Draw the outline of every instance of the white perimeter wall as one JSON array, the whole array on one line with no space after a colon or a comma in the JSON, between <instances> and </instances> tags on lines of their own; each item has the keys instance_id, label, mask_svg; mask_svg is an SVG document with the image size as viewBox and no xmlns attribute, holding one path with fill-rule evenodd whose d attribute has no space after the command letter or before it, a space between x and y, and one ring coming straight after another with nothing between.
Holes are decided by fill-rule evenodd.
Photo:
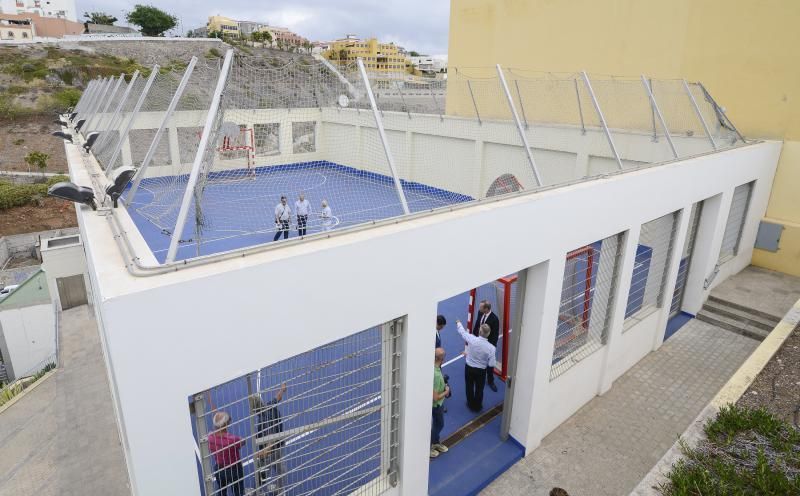
<instances>
[{"instance_id":1,"label":"white perimeter wall","mask_svg":"<svg viewBox=\"0 0 800 496\"><path fill-rule=\"evenodd\" d=\"M9 356L5 358L10 361L16 380L30 373L39 372L33 369L55 354L55 318L53 304L48 303L21 308L9 309L0 312L0 331L3 335Z\"/></svg>"},{"instance_id":2,"label":"white perimeter wall","mask_svg":"<svg viewBox=\"0 0 800 496\"><path fill-rule=\"evenodd\" d=\"M622 333L623 316L641 224L673 211L682 211L676 246L684 243L690 208L697 201L706 199L683 308L696 311L708 295L702 284L716 262L734 187L756 180L739 253L721 268L717 282L749 265L759 219L764 214L781 144L763 143L543 192L479 204L457 210L272 249L244 257L151 277L132 277L127 271L106 219L81 206L78 215L92 279L96 309L126 455L136 495L198 495L199 489L187 396L214 385L396 317L407 316L402 357L400 485L393 493L415 496L426 494L430 421L431 360L434 337L432 326L439 301L507 274L529 268L510 433L530 451L552 430L598 393L604 393L625 370L662 343L669 304ZM606 345L551 382L549 376L566 252L620 232L625 233L620 277L611 314L611 331ZM74 146L67 145L73 179L80 184L90 183ZM672 295L680 249L673 252L665 292ZM495 232L480 243L467 243L474 232Z\"/></svg>"},{"instance_id":3,"label":"white perimeter wall","mask_svg":"<svg viewBox=\"0 0 800 496\"><path fill-rule=\"evenodd\" d=\"M517 128L511 121L484 120L481 124L475 119L427 114L410 114L386 111L381 114L399 176L405 179L477 198L484 197L492 182L503 173L513 173L526 189L536 186ZM286 109L226 110L224 119L252 129L255 124L279 123L279 153L256 157L255 164L259 166L323 160L385 175L391 175L371 110L311 108L307 109ZM605 135L600 129L588 128L584 134L577 126L536 124L525 131L544 184L555 184L619 170ZM179 150L188 143L179 139L178 128L202 129L207 113L203 111L175 111L161 139L169 145L170 163L155 160L146 172L147 178L189 173L192 155ZM615 130L612 135L625 167L673 159L664 136L654 143L651 133ZM295 122L316 122L315 152L293 153L292 126ZM682 157L707 152L711 146L705 137L673 136ZM140 112L133 121L132 132L158 129L164 112ZM246 158L216 160L214 170L237 169L247 166ZM122 163L129 165L133 162L130 140L126 139L122 146ZM105 128L111 115L100 114L96 128ZM145 149L136 154L143 158Z\"/></svg>"}]
</instances>

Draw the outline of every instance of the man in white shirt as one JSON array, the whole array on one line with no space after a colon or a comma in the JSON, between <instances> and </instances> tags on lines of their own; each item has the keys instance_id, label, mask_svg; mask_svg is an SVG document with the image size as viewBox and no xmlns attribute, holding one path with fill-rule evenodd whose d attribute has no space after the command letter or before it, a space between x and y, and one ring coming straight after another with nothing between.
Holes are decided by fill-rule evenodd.
<instances>
[{"instance_id":1,"label":"man in white shirt","mask_svg":"<svg viewBox=\"0 0 800 496\"><path fill-rule=\"evenodd\" d=\"M331 209L328 204L323 198L321 206L321 213L320 215L322 222L323 229L326 231L330 231L332 224L332 214Z\"/></svg>"},{"instance_id":2,"label":"man in white shirt","mask_svg":"<svg viewBox=\"0 0 800 496\"><path fill-rule=\"evenodd\" d=\"M287 203L287 199L286 196L281 196L280 203L275 206L275 220L276 232L273 241L277 241L282 234L284 239L288 239L291 215L291 210Z\"/></svg>"},{"instance_id":3,"label":"man in white shirt","mask_svg":"<svg viewBox=\"0 0 800 496\"><path fill-rule=\"evenodd\" d=\"M297 219L298 236L306 236L306 228L308 216L311 212L311 206L309 201L305 199L304 193L300 193L299 198L295 203L295 207Z\"/></svg>"},{"instance_id":4,"label":"man in white shirt","mask_svg":"<svg viewBox=\"0 0 800 496\"><path fill-rule=\"evenodd\" d=\"M475 336L466 331L460 321L456 321L456 327L459 334L468 345L466 353L465 376L467 402L468 408L474 412L482 410L483 392L486 380L487 368L495 367L495 357L496 349L487 339L491 331L490 327L486 324L481 325L479 329L479 335Z\"/></svg>"}]
</instances>

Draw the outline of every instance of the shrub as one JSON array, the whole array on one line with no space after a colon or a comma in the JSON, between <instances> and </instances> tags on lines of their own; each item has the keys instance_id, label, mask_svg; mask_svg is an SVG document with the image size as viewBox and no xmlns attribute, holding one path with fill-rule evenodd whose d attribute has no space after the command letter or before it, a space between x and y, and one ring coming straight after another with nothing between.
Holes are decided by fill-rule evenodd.
<instances>
[{"instance_id":1,"label":"shrub","mask_svg":"<svg viewBox=\"0 0 800 496\"><path fill-rule=\"evenodd\" d=\"M15 207L27 205L33 202L36 197L43 197L47 195L48 188L55 183L70 180L67 176L61 175L50 177L45 184L16 184L0 181L0 210L3 210Z\"/></svg>"},{"instance_id":2,"label":"shrub","mask_svg":"<svg viewBox=\"0 0 800 496\"><path fill-rule=\"evenodd\" d=\"M64 88L57 91L52 95L50 104L51 110L63 112L70 108L74 107L78 102L82 94L81 90L74 88Z\"/></svg>"},{"instance_id":3,"label":"shrub","mask_svg":"<svg viewBox=\"0 0 800 496\"><path fill-rule=\"evenodd\" d=\"M25 140L21 138L19 139L14 140L13 144L19 146L25 143Z\"/></svg>"},{"instance_id":4,"label":"shrub","mask_svg":"<svg viewBox=\"0 0 800 496\"><path fill-rule=\"evenodd\" d=\"M221 53L217 48L213 47L207 51L205 56L210 59L217 58L221 58L222 54Z\"/></svg>"}]
</instances>

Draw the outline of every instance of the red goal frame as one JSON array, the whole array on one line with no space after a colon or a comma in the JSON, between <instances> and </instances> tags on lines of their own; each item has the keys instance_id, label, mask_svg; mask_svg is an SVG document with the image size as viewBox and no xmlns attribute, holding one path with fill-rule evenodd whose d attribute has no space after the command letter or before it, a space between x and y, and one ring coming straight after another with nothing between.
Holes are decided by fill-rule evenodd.
<instances>
[{"instance_id":1,"label":"red goal frame","mask_svg":"<svg viewBox=\"0 0 800 496\"><path fill-rule=\"evenodd\" d=\"M501 362L501 369L494 368L494 374L505 382L507 378L509 349L509 337L511 329L512 313L511 304L512 286L518 279L518 275L514 274L509 276L500 278L492 282L502 289L502 315L497 315L501 322L501 326L500 333L502 337ZM476 307L477 288L473 288L469 294L469 298L467 322L467 331L471 333L473 328L473 324Z\"/></svg>"}]
</instances>

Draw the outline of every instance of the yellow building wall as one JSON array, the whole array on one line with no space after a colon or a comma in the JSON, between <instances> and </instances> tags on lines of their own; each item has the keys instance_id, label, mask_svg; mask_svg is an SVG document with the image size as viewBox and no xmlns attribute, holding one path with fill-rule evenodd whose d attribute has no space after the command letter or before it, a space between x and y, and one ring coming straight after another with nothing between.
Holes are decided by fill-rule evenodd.
<instances>
[{"instance_id":1,"label":"yellow building wall","mask_svg":"<svg viewBox=\"0 0 800 496\"><path fill-rule=\"evenodd\" d=\"M556 72L574 72L585 70L589 73L636 77L642 74L655 78L680 78L702 82L746 137L785 140L765 220L785 225L778 253L755 250L753 264L800 276L800 0L451 0L449 62L451 77L455 68L493 67L498 63L508 68ZM465 105L460 94L448 94L448 109Z\"/></svg>"},{"instance_id":2,"label":"yellow building wall","mask_svg":"<svg viewBox=\"0 0 800 496\"><path fill-rule=\"evenodd\" d=\"M209 16L207 24L207 29L209 33L217 31L221 32L226 35L235 36L239 36L238 22L236 20L222 16Z\"/></svg>"}]
</instances>

